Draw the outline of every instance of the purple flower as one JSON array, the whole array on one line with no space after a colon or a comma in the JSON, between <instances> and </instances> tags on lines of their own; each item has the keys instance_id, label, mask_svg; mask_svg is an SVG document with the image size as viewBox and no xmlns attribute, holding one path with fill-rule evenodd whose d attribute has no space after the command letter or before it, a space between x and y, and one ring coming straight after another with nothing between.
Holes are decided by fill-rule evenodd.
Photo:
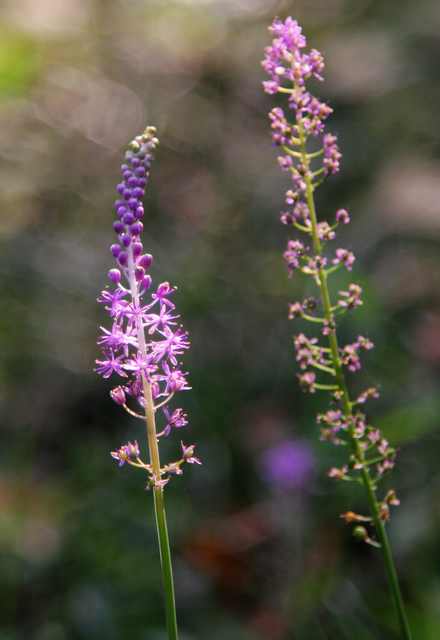
<instances>
[{"instance_id":1,"label":"purple flower","mask_svg":"<svg viewBox=\"0 0 440 640\"><path fill-rule=\"evenodd\" d=\"M299 383L303 391L311 393L315 393L316 389L316 375L313 371L308 371L298 376Z\"/></svg>"},{"instance_id":2,"label":"purple flower","mask_svg":"<svg viewBox=\"0 0 440 640\"><path fill-rule=\"evenodd\" d=\"M103 345L107 348L114 350L128 345L137 346L137 339L134 335L130 335L121 330L120 324L114 323L111 330L108 330L104 327L100 327L102 335L97 342L99 345Z\"/></svg>"},{"instance_id":3,"label":"purple flower","mask_svg":"<svg viewBox=\"0 0 440 640\"><path fill-rule=\"evenodd\" d=\"M187 415L181 408L175 409L171 414L168 408L164 407L163 409L163 413L166 419L166 425L163 432L163 435L168 436L173 428L182 428L188 424Z\"/></svg>"},{"instance_id":4,"label":"purple flower","mask_svg":"<svg viewBox=\"0 0 440 640\"><path fill-rule=\"evenodd\" d=\"M352 267L355 260L355 257L353 253L345 249L340 248L336 250L336 253L335 257L332 261L334 265L343 264L350 272L352 269Z\"/></svg>"},{"instance_id":5,"label":"purple flower","mask_svg":"<svg viewBox=\"0 0 440 640\"><path fill-rule=\"evenodd\" d=\"M327 130L327 120L333 109L310 92L308 82L312 77L323 80L324 58L317 50L307 50L306 38L297 22L289 17L283 21L277 18L269 29L273 37L271 45L265 49L265 56L262 65L269 78L262 84L267 94L284 94L288 109L277 106L268 113L273 144L277 147L279 167L287 174L289 183L280 217L281 223L286 226L289 236L283 258L287 265L289 277L295 269L314 280L313 285L319 289L321 305L293 301L289 306L289 317L312 323L319 337L307 337L303 332L294 337L295 357L300 372L297 376L302 389L310 393L320 390L330 392L330 407L319 415L317 420L321 427L321 439L337 445L349 445L349 464L330 470L329 477L350 481L357 472L362 483L369 477L372 484L394 465L395 451L357 408L378 395L374 387L369 388L352 401L345 375L345 369L356 373L361 367L360 351L373 349L373 342L361 335L353 343L340 347L337 332L337 320L339 316L362 305L362 288L351 282L346 290L339 291L337 299L333 301L328 279L341 265L351 272L355 259L354 253L340 246L331 257L326 254L326 244L335 239L339 227L350 223L350 215L346 209L338 209L331 221L324 219L316 209L314 192L326 178L340 171L341 156L336 135ZM281 445L274 453L268 468L283 478L291 469L287 461L294 456L295 444ZM388 513L386 505L378 499L386 518Z\"/></svg>"},{"instance_id":6,"label":"purple flower","mask_svg":"<svg viewBox=\"0 0 440 640\"><path fill-rule=\"evenodd\" d=\"M98 365L95 370L101 375L105 378L108 378L114 373L122 377L128 377L123 368L121 356L115 356L112 350L109 350L105 352L107 359L103 360L96 360L96 364Z\"/></svg>"},{"instance_id":7,"label":"purple flower","mask_svg":"<svg viewBox=\"0 0 440 640\"><path fill-rule=\"evenodd\" d=\"M296 269L300 267L300 263L301 259L304 255L306 249L302 242L295 240L289 240L287 246L286 250L283 255L285 261L286 261L289 272L292 273Z\"/></svg>"},{"instance_id":8,"label":"purple flower","mask_svg":"<svg viewBox=\"0 0 440 640\"><path fill-rule=\"evenodd\" d=\"M121 167L122 180L117 186L118 196L114 205L116 217L113 226L117 240L111 244L110 251L117 265L108 272L109 284L98 298L111 318L110 328L103 327L97 342L102 351L102 357L96 360L96 372L106 378L115 375L124 378L124 386L117 386L110 393L113 400L132 415L139 418L139 413L127 406L127 398L134 401L147 413L149 398L153 398L153 410L169 402L177 392L188 390L187 373L183 371L178 360L190 346L188 334L179 323L179 316L175 311L175 303L170 300L176 289L167 282L160 283L155 290L151 291L152 279L148 271L153 263L153 256L144 251L142 240L144 210L142 202L148 182L153 155L158 143L154 127L148 127L142 135L135 138L130 144ZM168 481L158 476L168 471L154 472L149 465L133 462L140 456L137 442L125 445L111 454L121 464L127 463L143 467L154 476L154 486L162 486ZM181 408L172 411L167 408L158 413L164 416L165 423L159 435L168 434L172 428L180 428L188 423L187 417ZM192 455L195 445L185 448L184 455L187 462L200 462Z\"/></svg>"},{"instance_id":9,"label":"purple flower","mask_svg":"<svg viewBox=\"0 0 440 640\"><path fill-rule=\"evenodd\" d=\"M118 450L111 452L111 456L119 462L119 466L123 466L127 462L131 460L136 459L140 456L140 452L139 447L137 441L133 443L129 442L125 445L121 446Z\"/></svg>"},{"instance_id":10,"label":"purple flower","mask_svg":"<svg viewBox=\"0 0 440 640\"><path fill-rule=\"evenodd\" d=\"M116 404L122 405L122 406L126 404L126 397L124 389L122 386L118 386L110 391L110 395Z\"/></svg>"},{"instance_id":11,"label":"purple flower","mask_svg":"<svg viewBox=\"0 0 440 640\"><path fill-rule=\"evenodd\" d=\"M340 168L340 160L342 156L339 150L337 143L337 137L332 134L328 133L323 137L324 159L323 163L325 174L335 174L339 172Z\"/></svg>"},{"instance_id":12,"label":"purple flower","mask_svg":"<svg viewBox=\"0 0 440 640\"><path fill-rule=\"evenodd\" d=\"M350 220L350 218L349 214L346 209L340 209L336 212L335 216L336 222L342 224L349 224Z\"/></svg>"},{"instance_id":13,"label":"purple flower","mask_svg":"<svg viewBox=\"0 0 440 640\"><path fill-rule=\"evenodd\" d=\"M358 285L353 283L349 285L348 291L339 291L339 295L341 296L338 301L339 307L349 309L353 309L362 304L361 296L362 292L362 288Z\"/></svg>"},{"instance_id":14,"label":"purple flower","mask_svg":"<svg viewBox=\"0 0 440 640\"><path fill-rule=\"evenodd\" d=\"M287 491L305 487L309 481L314 467L314 460L312 452L309 446L304 442L296 440L285 440L268 449L263 454L261 458L261 464L263 475L268 482L276 488Z\"/></svg>"}]
</instances>

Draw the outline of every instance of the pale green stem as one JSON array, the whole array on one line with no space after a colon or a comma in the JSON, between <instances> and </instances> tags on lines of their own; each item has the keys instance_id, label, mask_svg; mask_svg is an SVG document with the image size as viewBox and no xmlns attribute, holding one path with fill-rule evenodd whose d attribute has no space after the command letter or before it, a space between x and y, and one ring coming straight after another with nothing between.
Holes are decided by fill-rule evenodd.
<instances>
[{"instance_id":1,"label":"pale green stem","mask_svg":"<svg viewBox=\"0 0 440 640\"><path fill-rule=\"evenodd\" d=\"M178 635L172 563L165 508L163 487L159 485L153 485L154 507L157 532L159 546L160 560L165 601L166 625L169 640L178 640ZM161 482L161 467L155 417L155 409L151 386L143 372L142 380L144 395L146 432L152 473L154 481ZM128 266L131 292L135 304L139 307L139 290L134 274L134 263L131 246L129 252L129 262ZM146 359L147 353L145 335L142 324L139 320L137 324L137 334L139 350Z\"/></svg>"},{"instance_id":2,"label":"pale green stem","mask_svg":"<svg viewBox=\"0 0 440 640\"><path fill-rule=\"evenodd\" d=\"M397 574L388 537L384 523L380 516L380 509L375 489L375 485L368 467L362 466L361 473L361 479L366 491L370 510L380 544L389 583L391 593L396 609L402 635L405 640L411 640L412 636L406 614ZM314 193L313 178L309 176L309 162L304 133L300 127L302 162L306 170L306 197L310 215L314 251L318 257L322 254L322 248L317 229L318 224L313 191ZM335 372L335 377L342 394L342 401L344 412L347 417L352 416L352 406L339 353L339 348L336 330L332 330L328 336L331 355ZM324 311L325 317L330 326L334 326L334 317L327 280L329 272L320 267L318 276L318 280ZM356 458L363 465L365 459L364 453L352 430L349 432L351 447Z\"/></svg>"}]
</instances>

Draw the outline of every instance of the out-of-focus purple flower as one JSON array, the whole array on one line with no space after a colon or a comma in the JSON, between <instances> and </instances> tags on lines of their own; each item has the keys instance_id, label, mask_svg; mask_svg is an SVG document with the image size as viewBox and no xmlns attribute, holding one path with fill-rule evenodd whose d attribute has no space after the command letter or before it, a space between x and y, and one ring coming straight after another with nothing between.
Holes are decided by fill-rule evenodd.
<instances>
[{"instance_id":1,"label":"out-of-focus purple flower","mask_svg":"<svg viewBox=\"0 0 440 640\"><path fill-rule=\"evenodd\" d=\"M343 264L347 269L347 270L351 271L355 260L355 257L353 253L343 248L340 248L336 250L335 258L331 261L334 265Z\"/></svg>"},{"instance_id":2,"label":"out-of-focus purple flower","mask_svg":"<svg viewBox=\"0 0 440 640\"><path fill-rule=\"evenodd\" d=\"M299 440L284 440L271 447L262 454L261 459L261 466L263 475L268 483L278 489L287 490L291 490L304 488L310 480L314 467L314 458L311 449L307 443Z\"/></svg>"},{"instance_id":3,"label":"out-of-focus purple flower","mask_svg":"<svg viewBox=\"0 0 440 640\"><path fill-rule=\"evenodd\" d=\"M301 333L294 338L296 360L301 371L297 376L301 387L306 392L327 391L330 395L330 409L317 417L321 426L321 439L340 445L351 445L348 449L355 452L350 459L350 464L339 469L332 469L329 476L346 480L353 472L376 473L374 483L394 464L395 452L368 421L358 407L378 395L374 388L368 389L352 401L345 378L345 368L356 373L361 367L360 351L372 349L373 343L360 335L355 342L341 347L338 342L337 323L339 316L362 305L362 288L354 283L349 284L347 289L339 291L337 299L333 302L329 282L330 276L342 266L351 271L356 258L351 251L339 247L331 257L326 252L327 243L335 239L338 228L350 223L350 215L346 209L338 209L331 220L324 219L316 209L314 192L328 176L335 174L340 170L341 156L336 135L327 130L326 122L333 109L311 93L308 86L310 78L323 79L324 59L317 50L307 50L307 42L299 24L290 17L283 20L275 19L269 30L273 37L271 45L266 48L262 66L270 78L262 84L267 94L282 94L287 100L287 109L276 105L269 113L272 141L277 150L279 167L288 175L290 182L280 216L281 223L286 226L289 236L283 256L290 277L295 270L311 277L320 294L321 304L307 308L305 302L294 302L289 305L289 318L311 322L318 331L319 339Z\"/></svg>"},{"instance_id":4,"label":"out-of-focus purple flower","mask_svg":"<svg viewBox=\"0 0 440 640\"><path fill-rule=\"evenodd\" d=\"M362 288L358 285L353 283L349 285L348 291L339 291L340 297L338 301L338 306L345 309L353 309L358 306L362 305L361 295L362 293Z\"/></svg>"},{"instance_id":5,"label":"out-of-focus purple flower","mask_svg":"<svg viewBox=\"0 0 440 640\"><path fill-rule=\"evenodd\" d=\"M295 240L288 241L286 250L283 255L284 259L287 263L287 267L290 273L294 270L299 268L301 263L301 259L304 255L306 249L302 242Z\"/></svg>"},{"instance_id":6,"label":"out-of-focus purple flower","mask_svg":"<svg viewBox=\"0 0 440 640\"><path fill-rule=\"evenodd\" d=\"M345 209L340 209L336 212L335 216L336 222L342 224L349 224L350 222L350 216L347 210Z\"/></svg>"}]
</instances>

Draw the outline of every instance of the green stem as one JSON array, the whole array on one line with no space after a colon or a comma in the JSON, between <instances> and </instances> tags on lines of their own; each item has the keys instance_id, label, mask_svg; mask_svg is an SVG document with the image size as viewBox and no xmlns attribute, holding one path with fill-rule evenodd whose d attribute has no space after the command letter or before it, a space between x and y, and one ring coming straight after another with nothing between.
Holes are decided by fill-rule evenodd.
<instances>
[{"instance_id":1,"label":"green stem","mask_svg":"<svg viewBox=\"0 0 440 640\"><path fill-rule=\"evenodd\" d=\"M402 636L405 640L412 640L412 637L401 592L400 586L389 539L384 523L380 517L379 509L372 481L368 469L363 468L362 473L364 484L366 488L371 511L377 535L381 545L381 549L386 569L390 589L395 606L401 630Z\"/></svg>"},{"instance_id":2,"label":"green stem","mask_svg":"<svg viewBox=\"0 0 440 640\"><path fill-rule=\"evenodd\" d=\"M388 535L380 515L379 503L375 491L375 486L368 467L363 466L361 472L362 482L366 491L370 510L381 547L391 594L394 601L403 639L408 640L412 638L406 614ZM313 178L309 174L309 163L304 132L300 127L300 134L302 162L306 170L306 197L310 215L313 245L316 255L322 256L322 248L317 229L318 224L313 192L314 192ZM336 380L342 393L342 401L344 412L347 417L352 416L352 406L339 353L338 339L335 329L330 331L328 338L335 374ZM325 317L330 327L334 326L334 317L327 280L329 272L320 267L318 276L318 280L324 311ZM354 454L361 464L365 461L364 453L358 441L355 437L351 428L350 434L350 444Z\"/></svg>"},{"instance_id":3,"label":"green stem","mask_svg":"<svg viewBox=\"0 0 440 640\"><path fill-rule=\"evenodd\" d=\"M161 568L165 602L166 623L169 640L178 640L178 634L174 587L171 555L164 500L164 491L162 486L153 486L155 516L159 547ZM159 482L161 478L161 468L155 418L155 409L151 386L142 374L145 403L145 415L147 438L151 464L154 479Z\"/></svg>"},{"instance_id":4,"label":"green stem","mask_svg":"<svg viewBox=\"0 0 440 640\"><path fill-rule=\"evenodd\" d=\"M178 640L178 633L176 612L174 586L171 556L165 508L163 488L153 488L154 499L154 503L157 531L159 543L163 585L165 597L166 623L168 636L169 640Z\"/></svg>"}]
</instances>

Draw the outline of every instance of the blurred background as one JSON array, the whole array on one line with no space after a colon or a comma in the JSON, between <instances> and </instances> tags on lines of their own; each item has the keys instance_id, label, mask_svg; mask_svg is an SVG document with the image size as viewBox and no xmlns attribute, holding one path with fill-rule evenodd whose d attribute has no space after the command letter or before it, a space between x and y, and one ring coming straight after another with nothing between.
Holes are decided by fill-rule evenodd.
<instances>
[{"instance_id":1,"label":"blurred background","mask_svg":"<svg viewBox=\"0 0 440 640\"><path fill-rule=\"evenodd\" d=\"M191 420L184 441L196 442L204 464L170 483L167 494L182 640L310 640L387 639L398 638L379 552L355 541L338 515L345 510L366 511L362 490L326 478L327 468L341 463L341 451L319 441L314 415L326 405L324 397L304 395L298 389L291 336L302 328L287 320L287 304L308 294L301 277L288 280L281 256L287 236L278 219L287 182L277 167L266 118L274 100L261 92L263 47L270 42L267 27L275 15L291 15L303 23L311 45L323 51L327 60L326 82L316 92L336 109L329 127L338 134L344 155L343 172L321 189L317 200L324 214L345 206L353 213L353 223L342 231L338 241L358 254L355 278L364 287L366 304L342 327L344 341L362 332L378 345L352 384L355 391L379 382L383 397L372 405L373 418L399 450L398 468L388 482L403 500L389 526L416 640L440 638L439 456L440 288L440 71L440 5L437 0L386 2L382 0L2 0L0 8L0 266L1 404L2 434L0 477L0 640L165 639L160 578L150 495L136 470L116 467L108 452L129 439L142 439L142 429L108 398L109 386L93 373L98 325L108 322L96 300L111 265L112 209L121 155L127 142L148 124L156 124L161 141L146 202L146 245L156 258L152 276L179 285L177 301L194 344L185 362L194 389L182 399ZM163 456L176 457L180 432L166 442Z\"/></svg>"}]
</instances>

